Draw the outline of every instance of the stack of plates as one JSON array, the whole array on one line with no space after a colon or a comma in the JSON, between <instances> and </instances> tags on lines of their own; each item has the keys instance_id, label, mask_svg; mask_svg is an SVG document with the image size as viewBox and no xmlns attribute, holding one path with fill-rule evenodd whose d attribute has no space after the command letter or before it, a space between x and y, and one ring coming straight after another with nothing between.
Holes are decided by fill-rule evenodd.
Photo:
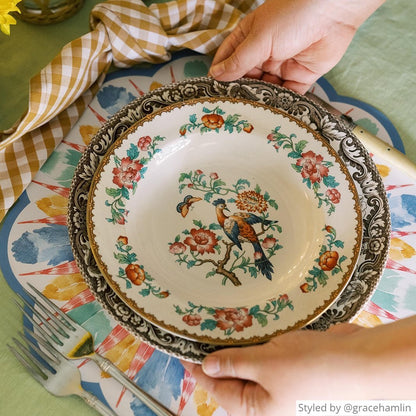
<instances>
[{"instance_id":1,"label":"stack of plates","mask_svg":"<svg viewBox=\"0 0 416 416\"><path fill-rule=\"evenodd\" d=\"M199 77L163 87L132 102L115 115L93 139L77 167L70 194L68 221L71 244L79 268L96 297L115 319L130 331L155 347L183 359L200 362L206 354L220 348L260 343L286 331L301 328L325 329L334 323L351 320L369 298L382 272L387 255L390 226L388 205L381 179L368 153L346 127L313 102L288 90L261 81L247 80L225 83Z\"/></svg>"}]
</instances>

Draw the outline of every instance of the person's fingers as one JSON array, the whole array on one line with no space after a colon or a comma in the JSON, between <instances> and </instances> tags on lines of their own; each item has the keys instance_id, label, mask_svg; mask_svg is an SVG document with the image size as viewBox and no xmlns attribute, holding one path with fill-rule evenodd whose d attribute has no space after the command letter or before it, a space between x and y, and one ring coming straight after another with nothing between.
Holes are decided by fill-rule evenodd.
<instances>
[{"instance_id":1,"label":"person's fingers","mask_svg":"<svg viewBox=\"0 0 416 416\"><path fill-rule=\"evenodd\" d=\"M280 69L280 73L281 77L284 81L283 86L301 94L306 93L313 83L322 75L311 70L306 66L300 63L294 59L289 59L282 64Z\"/></svg>"},{"instance_id":2,"label":"person's fingers","mask_svg":"<svg viewBox=\"0 0 416 416\"><path fill-rule=\"evenodd\" d=\"M265 54L267 54L271 47L268 43L269 40L266 35L255 31L245 30L250 24L248 19L239 25L229 36L223 43L223 45L219 48L209 71L210 75L219 80L226 81L231 81L242 77L246 75L256 78L260 78L262 71L262 65Z\"/></svg>"},{"instance_id":3,"label":"person's fingers","mask_svg":"<svg viewBox=\"0 0 416 416\"><path fill-rule=\"evenodd\" d=\"M311 70L306 66L294 59L289 59L284 61L270 60L264 61L265 53L260 41L260 35L250 34L246 37L233 32L224 42L223 47L219 49L210 69L209 74L215 78L222 81L231 81L244 76L257 79L262 79L269 82L283 86L301 94L305 93L321 74Z\"/></svg>"},{"instance_id":4,"label":"person's fingers","mask_svg":"<svg viewBox=\"0 0 416 416\"><path fill-rule=\"evenodd\" d=\"M231 81L242 77L245 75L249 75L253 69L257 67L259 72L261 70L258 64L261 59L261 55L255 45L255 40L250 37L244 41L236 49L229 57L224 60L212 65L208 73L215 78L222 81Z\"/></svg>"},{"instance_id":5,"label":"person's fingers","mask_svg":"<svg viewBox=\"0 0 416 416\"><path fill-rule=\"evenodd\" d=\"M327 331L328 333L346 335L362 330L364 328L360 326L355 324L347 323L340 323L330 327Z\"/></svg>"},{"instance_id":6,"label":"person's fingers","mask_svg":"<svg viewBox=\"0 0 416 416\"><path fill-rule=\"evenodd\" d=\"M230 57L235 50L238 46L238 45L242 43L245 37L243 30L241 26L241 21L238 26L229 34L221 44L216 52L211 64L213 66L220 62L221 62Z\"/></svg>"},{"instance_id":7,"label":"person's fingers","mask_svg":"<svg viewBox=\"0 0 416 416\"><path fill-rule=\"evenodd\" d=\"M243 75L243 77L244 77L261 80L265 72L258 68L254 68L252 69Z\"/></svg>"},{"instance_id":8,"label":"person's fingers","mask_svg":"<svg viewBox=\"0 0 416 416\"><path fill-rule=\"evenodd\" d=\"M209 355L203 360L202 367L204 373L212 377L219 378L237 378L259 382L263 374L263 366L268 364L265 358L268 355L265 349L267 345L265 345L251 346L240 348L228 348L213 353ZM262 360L258 359L262 356Z\"/></svg>"},{"instance_id":9,"label":"person's fingers","mask_svg":"<svg viewBox=\"0 0 416 416\"><path fill-rule=\"evenodd\" d=\"M264 81L274 84L278 85L282 85L283 81L282 80L278 75L267 73L263 73L262 77L260 78Z\"/></svg>"},{"instance_id":10,"label":"person's fingers","mask_svg":"<svg viewBox=\"0 0 416 416\"><path fill-rule=\"evenodd\" d=\"M194 364L196 363L189 362L185 360L180 360L181 363L185 369L186 370L192 374L195 369L202 367L198 364Z\"/></svg>"},{"instance_id":11,"label":"person's fingers","mask_svg":"<svg viewBox=\"0 0 416 416\"><path fill-rule=\"evenodd\" d=\"M349 44L352 38L353 33L349 30L345 33L334 33L332 37L327 36L312 44L308 48L294 56L294 57L283 62L280 67L280 77L285 81L282 85L303 95L319 77L326 73L338 63Z\"/></svg>"},{"instance_id":12,"label":"person's fingers","mask_svg":"<svg viewBox=\"0 0 416 416\"><path fill-rule=\"evenodd\" d=\"M303 95L310 89L311 85L312 84L305 84L295 81L286 81L282 83L282 85L283 87L295 92L301 95Z\"/></svg>"},{"instance_id":13,"label":"person's fingers","mask_svg":"<svg viewBox=\"0 0 416 416\"><path fill-rule=\"evenodd\" d=\"M199 385L215 397L215 398L221 405L225 409L232 415L239 416L252 415L256 414L265 416L271 413L266 411L271 401L269 393L258 384L250 381L235 379L217 379L207 376L203 371L201 366L189 363L183 363L184 367L191 373Z\"/></svg>"}]
</instances>

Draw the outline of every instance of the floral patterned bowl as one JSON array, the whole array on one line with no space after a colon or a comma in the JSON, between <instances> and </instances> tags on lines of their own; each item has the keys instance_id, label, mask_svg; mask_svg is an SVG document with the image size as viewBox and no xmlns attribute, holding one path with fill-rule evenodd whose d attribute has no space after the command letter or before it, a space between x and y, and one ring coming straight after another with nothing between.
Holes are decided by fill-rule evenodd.
<instances>
[{"instance_id":1,"label":"floral patterned bowl","mask_svg":"<svg viewBox=\"0 0 416 416\"><path fill-rule=\"evenodd\" d=\"M334 150L317 134L293 117L273 108L240 99L207 98L174 105L143 118L116 141L97 169L91 188L87 216L90 243L95 258L107 282L124 302L142 317L165 330L186 338L218 345L236 345L262 342L279 333L306 325L328 308L347 284L354 270L361 247L362 222L358 195L347 169Z\"/></svg>"}]
</instances>

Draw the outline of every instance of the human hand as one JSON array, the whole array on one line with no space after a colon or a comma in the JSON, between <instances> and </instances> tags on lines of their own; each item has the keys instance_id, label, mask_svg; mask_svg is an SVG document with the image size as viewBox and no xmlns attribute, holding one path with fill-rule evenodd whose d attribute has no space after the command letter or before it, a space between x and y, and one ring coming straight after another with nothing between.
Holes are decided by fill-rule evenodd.
<instances>
[{"instance_id":1,"label":"human hand","mask_svg":"<svg viewBox=\"0 0 416 416\"><path fill-rule=\"evenodd\" d=\"M191 372L199 384L214 396L220 405L234 416L292 416L296 414L296 400L317 400L408 399L414 398L414 374L416 370L416 337L416 316L390 324L369 329L350 324L338 324L324 332L305 330L292 331L276 337L262 345L224 349L208 355L202 366L183 361L184 367Z\"/></svg>"},{"instance_id":2,"label":"human hand","mask_svg":"<svg viewBox=\"0 0 416 416\"><path fill-rule=\"evenodd\" d=\"M351 0L347 2L336 0L268 0L242 19L236 28L224 41L216 53L209 74L220 81L231 81L244 76L263 80L281 85L303 95L316 80L335 66L344 54L359 26L385 0Z\"/></svg>"},{"instance_id":3,"label":"human hand","mask_svg":"<svg viewBox=\"0 0 416 416\"><path fill-rule=\"evenodd\" d=\"M325 389L332 388L335 378L340 389L351 387L339 381L339 360L341 353L337 351L341 341L340 334L353 333L361 328L354 325L339 325L325 333L316 331L294 331L275 338L263 345L226 349L210 354L204 361L202 366L183 361L184 368L190 371L200 385L213 395L220 404L233 416L274 416L278 415L291 416L295 414L295 402L300 399L317 399ZM326 356L331 349L335 352L333 356Z\"/></svg>"}]
</instances>

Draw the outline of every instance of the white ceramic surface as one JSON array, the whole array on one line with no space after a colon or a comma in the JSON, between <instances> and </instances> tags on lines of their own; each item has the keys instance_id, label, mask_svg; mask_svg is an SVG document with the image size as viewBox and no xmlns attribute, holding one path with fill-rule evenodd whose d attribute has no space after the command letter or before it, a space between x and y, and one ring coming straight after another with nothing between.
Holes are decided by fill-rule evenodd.
<instances>
[{"instance_id":1,"label":"white ceramic surface","mask_svg":"<svg viewBox=\"0 0 416 416\"><path fill-rule=\"evenodd\" d=\"M175 105L141 120L119 139L105 156L93 179L88 216L90 241L95 258L107 282L127 305L150 322L182 337L219 345L257 343L288 330L304 326L323 312L337 297L351 277L361 248L361 214L357 193L347 169L334 150L314 132L294 118L270 107L242 100L204 99Z\"/></svg>"}]
</instances>

